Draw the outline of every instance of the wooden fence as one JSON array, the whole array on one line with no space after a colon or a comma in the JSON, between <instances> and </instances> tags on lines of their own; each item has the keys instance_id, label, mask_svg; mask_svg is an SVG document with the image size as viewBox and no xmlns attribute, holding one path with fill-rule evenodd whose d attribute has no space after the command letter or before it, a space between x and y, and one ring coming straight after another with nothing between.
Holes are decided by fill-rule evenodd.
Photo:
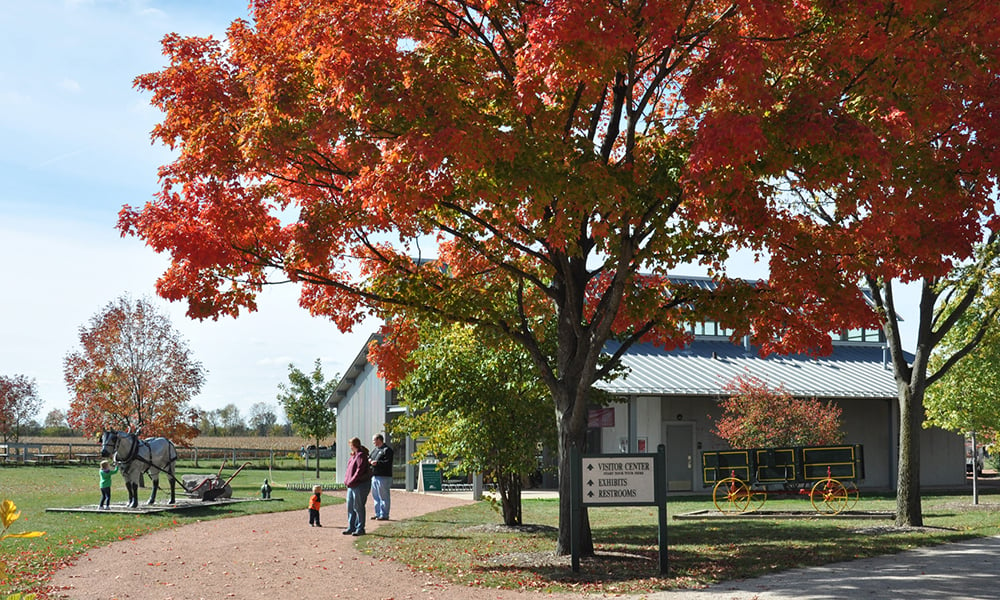
<instances>
[{"instance_id":1,"label":"wooden fence","mask_svg":"<svg viewBox=\"0 0 1000 600\"><path fill-rule=\"evenodd\" d=\"M12 443L0 444L0 460L6 464L96 464L100 459L100 445L91 442L77 443L33 443ZM223 460L230 464L241 464L249 462L257 466L274 468L281 463L293 462L293 466L302 466L303 460L298 449L270 449L231 447L177 447L179 462L189 463L196 467L202 466L203 461L214 467ZM336 458L325 458L320 462L331 468L336 464Z\"/></svg>"}]
</instances>

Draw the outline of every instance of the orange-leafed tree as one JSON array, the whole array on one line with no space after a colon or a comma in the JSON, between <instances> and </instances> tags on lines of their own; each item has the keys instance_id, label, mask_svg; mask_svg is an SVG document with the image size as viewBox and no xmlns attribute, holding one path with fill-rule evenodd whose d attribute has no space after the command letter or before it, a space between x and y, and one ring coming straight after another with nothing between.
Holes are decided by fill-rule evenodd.
<instances>
[{"instance_id":1,"label":"orange-leafed tree","mask_svg":"<svg viewBox=\"0 0 1000 600\"><path fill-rule=\"evenodd\" d=\"M896 524L910 526L922 525L919 436L925 391L975 348L996 318L1000 303L991 275L1000 269L996 195L1000 149L1000 94L1000 8L990 2L922 0L910 2L863 3L865 16L831 11L807 62L814 68L797 70L780 83L790 99L761 126L781 139L788 152L767 157L770 184L783 191L784 209L778 214L771 243L771 285L801 295L804 290L822 290L825 273L839 272L848 281L861 281L871 291L877 322L884 331L897 384L899 423ZM914 320L915 347L904 348L896 319L900 284L914 284L919 306ZM987 306L965 343L945 349L940 343L972 306ZM822 42L832 33L841 41L838 48ZM941 361L929 369L931 352L939 352Z\"/></svg>"},{"instance_id":2,"label":"orange-leafed tree","mask_svg":"<svg viewBox=\"0 0 1000 600\"><path fill-rule=\"evenodd\" d=\"M173 327L168 316L146 299L132 300L124 295L109 303L79 331L79 348L68 353L64 360L64 377L72 398L67 418L73 428L80 431L96 432L108 428L139 432L144 436L164 436L183 446L197 435L197 412L190 403L205 382L205 370L192 356L186 342Z\"/></svg>"},{"instance_id":3,"label":"orange-leafed tree","mask_svg":"<svg viewBox=\"0 0 1000 600\"><path fill-rule=\"evenodd\" d=\"M766 351L828 351L831 329L874 325L879 321L858 290L859 269L847 269L820 242L849 253L865 239L911 235L910 221L890 218L824 235L806 227L781 181L801 165L865 166L870 156L858 150L900 133L889 126L897 105L876 86L864 85L865 63L887 72L900 57L883 53L886 43L908 44L914 54L929 33L956 46L970 14L946 10L948 2L906 2L909 19L875 19L894 5L884 2L775 1L769 2L554 0L539 2L254 0L251 21L236 20L223 41L170 34L163 41L168 67L135 80L165 116L152 135L178 153L160 172L162 187L153 202L120 212L119 229L172 256L171 266L158 282L158 293L171 300L187 299L191 318L214 318L253 309L262 285L289 280L302 284L300 304L348 329L365 317L466 322L504 335L523 345L554 401L560 450L560 531L556 552L569 553L570 505L569 450L585 445L588 395L633 343L644 338L668 347L686 342L684 322L709 318L753 338ZM725 262L734 248L781 251L790 245L806 258L775 263L778 279L752 287L726 277ZM668 272L690 261L707 265L719 284L711 290L671 284ZM943 84L910 73L896 80L897 96ZM586 511L581 511L582 554L593 551ZM954 240L934 245L924 253L953 252ZM885 170L921 168L921 161L899 161ZM962 208L951 203L935 208L933 219ZM615 355L601 357L610 338L621 342ZM907 214L922 225L933 217L910 210ZM852 191L849 172L837 191ZM843 115L845 127L827 125ZM925 60L951 60L938 52Z\"/></svg>"},{"instance_id":4,"label":"orange-leafed tree","mask_svg":"<svg viewBox=\"0 0 1000 600\"><path fill-rule=\"evenodd\" d=\"M41 408L42 400L38 393L36 381L24 375L16 375L12 376L0 376L0 434L4 442L19 440L21 426L36 415Z\"/></svg>"},{"instance_id":5,"label":"orange-leafed tree","mask_svg":"<svg viewBox=\"0 0 1000 600\"><path fill-rule=\"evenodd\" d=\"M843 437L841 429L841 409L832 402L822 402L816 399L801 399L793 397L783 386L771 387L763 380L749 375L737 378L725 385L725 390L729 395L719 402L724 414L716 421L713 433L726 441L734 448L753 448L808 446L840 443Z\"/></svg>"}]
</instances>

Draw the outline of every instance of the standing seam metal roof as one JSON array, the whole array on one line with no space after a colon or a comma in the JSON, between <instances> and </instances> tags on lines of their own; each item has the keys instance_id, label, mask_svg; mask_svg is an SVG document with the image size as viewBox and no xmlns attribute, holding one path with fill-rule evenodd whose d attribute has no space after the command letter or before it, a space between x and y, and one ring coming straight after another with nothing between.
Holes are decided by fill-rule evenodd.
<instances>
[{"instance_id":1,"label":"standing seam metal roof","mask_svg":"<svg viewBox=\"0 0 1000 600\"><path fill-rule=\"evenodd\" d=\"M723 387L741 375L752 375L773 387L781 386L795 397L848 398L897 398L897 387L891 367L886 365L883 346L853 345L835 345L831 355L817 358L804 355L771 356L761 357L755 349L746 350L728 340L696 340L685 348L668 351L650 344L639 344L629 349L621 361L628 371L626 375L614 381L597 383L596 387L616 395L649 395L714 396L727 395ZM612 341L606 348L611 353L620 346Z\"/></svg>"}]
</instances>

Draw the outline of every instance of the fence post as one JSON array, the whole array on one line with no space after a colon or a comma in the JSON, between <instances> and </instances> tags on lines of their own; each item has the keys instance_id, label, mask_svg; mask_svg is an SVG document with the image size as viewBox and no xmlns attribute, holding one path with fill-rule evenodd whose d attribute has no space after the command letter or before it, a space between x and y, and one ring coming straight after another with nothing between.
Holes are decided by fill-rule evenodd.
<instances>
[{"instance_id":1,"label":"fence post","mask_svg":"<svg viewBox=\"0 0 1000 600\"><path fill-rule=\"evenodd\" d=\"M195 469L199 467L198 449L199 448L195 447L193 448L194 454L194 463Z\"/></svg>"}]
</instances>

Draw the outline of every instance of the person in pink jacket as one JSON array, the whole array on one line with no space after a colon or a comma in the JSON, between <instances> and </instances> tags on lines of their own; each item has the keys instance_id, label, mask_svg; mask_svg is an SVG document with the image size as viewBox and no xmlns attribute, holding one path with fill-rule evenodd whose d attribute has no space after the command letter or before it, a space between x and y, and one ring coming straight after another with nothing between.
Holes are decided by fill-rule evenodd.
<instances>
[{"instance_id":1,"label":"person in pink jacket","mask_svg":"<svg viewBox=\"0 0 1000 600\"><path fill-rule=\"evenodd\" d=\"M361 443L360 438L354 437L349 442L351 455L347 467L344 482L348 489L346 499L348 514L348 527L342 533L346 535L360 536L365 534L365 506L371 489L372 473L369 461L369 452Z\"/></svg>"}]
</instances>

